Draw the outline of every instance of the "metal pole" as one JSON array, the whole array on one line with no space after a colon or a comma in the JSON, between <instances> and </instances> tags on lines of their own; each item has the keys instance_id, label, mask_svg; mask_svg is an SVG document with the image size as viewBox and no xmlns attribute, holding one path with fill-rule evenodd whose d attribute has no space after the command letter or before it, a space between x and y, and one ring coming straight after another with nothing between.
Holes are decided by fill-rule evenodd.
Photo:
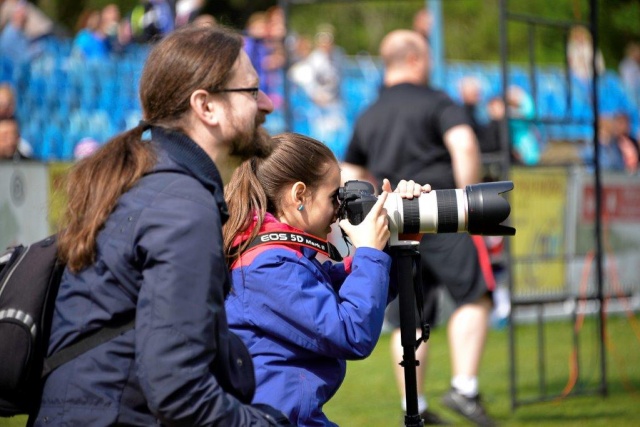
<instances>
[{"instance_id":1,"label":"metal pole","mask_svg":"<svg viewBox=\"0 0 640 427\"><path fill-rule=\"evenodd\" d=\"M433 65L431 80L431 84L435 87L440 88L444 87L445 75L445 68L446 68L444 59L443 38L442 0L427 0L425 5L428 9L433 19L433 26L431 29L429 41L431 50Z\"/></svg>"},{"instance_id":2,"label":"metal pole","mask_svg":"<svg viewBox=\"0 0 640 427\"><path fill-rule=\"evenodd\" d=\"M289 20L289 0L278 0L278 4L283 12L286 31L284 43L284 51L285 61L282 73L283 73L283 109L285 125L285 131L293 131L293 122L290 91L290 83L288 77L288 72L291 66L291 53L288 45L289 31L290 27Z\"/></svg>"},{"instance_id":3,"label":"metal pole","mask_svg":"<svg viewBox=\"0 0 640 427\"><path fill-rule=\"evenodd\" d=\"M528 24L528 36L529 76L531 88L531 96L536 106L539 104L538 103L537 71L536 52L535 47L536 27L532 24ZM538 106L536 107L535 112L534 120L538 120L540 115Z\"/></svg>"},{"instance_id":4,"label":"metal pole","mask_svg":"<svg viewBox=\"0 0 640 427\"><path fill-rule=\"evenodd\" d=\"M502 86L502 96L505 107L505 117L501 124L502 128L501 137L501 174L503 177L507 176L510 160L510 139L508 123L507 104L506 94L508 86L508 57L507 34L507 0L500 0L499 11L499 25L500 47L501 70ZM513 302L514 289L511 268L510 246L507 239L505 248L508 258L507 262L508 286L510 297L511 309L509 313L509 323L508 327L509 337L509 346L508 346L510 366L509 365L511 409L515 410L517 406L516 371L515 328L514 316L515 308Z\"/></svg>"},{"instance_id":5,"label":"metal pole","mask_svg":"<svg viewBox=\"0 0 640 427\"><path fill-rule=\"evenodd\" d=\"M539 303L536 307L538 347L538 362L539 384L540 396L547 396L546 375L545 353L544 324L544 305Z\"/></svg>"},{"instance_id":6,"label":"metal pole","mask_svg":"<svg viewBox=\"0 0 640 427\"><path fill-rule=\"evenodd\" d=\"M597 68L598 46L598 0L590 0L590 22L592 37L592 49L593 53L592 60L592 84L591 89L592 93L593 113L593 140L595 164L595 206L596 210L595 221L596 258L597 290L597 297L599 304L599 317L598 321L600 336L601 378L600 388L603 396L607 396L606 365L605 338L605 315L603 291L603 283L604 279L603 272L602 247L602 197L603 193L602 188L599 155L600 149L598 140L599 128L598 75Z\"/></svg>"}]
</instances>

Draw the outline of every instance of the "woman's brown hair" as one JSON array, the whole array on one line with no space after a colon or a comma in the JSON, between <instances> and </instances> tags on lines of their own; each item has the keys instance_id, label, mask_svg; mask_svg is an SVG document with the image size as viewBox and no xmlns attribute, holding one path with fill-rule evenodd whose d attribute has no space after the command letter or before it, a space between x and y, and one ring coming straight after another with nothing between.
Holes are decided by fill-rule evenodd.
<instances>
[{"instance_id":1,"label":"woman's brown hair","mask_svg":"<svg viewBox=\"0 0 640 427\"><path fill-rule=\"evenodd\" d=\"M225 198L229 209L230 217L223 228L224 246L228 262L230 266L242 253L258 233L267 212L277 217L281 212L281 200L283 189L299 181L304 182L309 189L313 190L318 187L325 176L330 165L337 164L337 159L330 149L321 142L306 136L294 133L282 133L271 138L272 152L267 158L255 157L242 163L234 173L225 190ZM250 238L237 248L233 247L235 236L246 230L252 223L254 214L257 218L257 225L252 231Z\"/></svg>"},{"instance_id":2,"label":"woman's brown hair","mask_svg":"<svg viewBox=\"0 0 640 427\"><path fill-rule=\"evenodd\" d=\"M223 87L231 79L233 67L242 49L242 38L237 32L223 27L199 26L190 25L174 31L158 43L151 51L146 61L140 82L140 99L145 123L114 137L95 153L77 163L69 173L66 187L68 201L60 228L59 245L59 255L71 271L77 272L94 262L97 235L115 207L120 196L134 186L138 180L152 169L156 162L156 154L152 144L141 140L147 125L159 126L184 132L185 114L190 110L190 96L197 89L211 90Z\"/></svg>"}]
</instances>

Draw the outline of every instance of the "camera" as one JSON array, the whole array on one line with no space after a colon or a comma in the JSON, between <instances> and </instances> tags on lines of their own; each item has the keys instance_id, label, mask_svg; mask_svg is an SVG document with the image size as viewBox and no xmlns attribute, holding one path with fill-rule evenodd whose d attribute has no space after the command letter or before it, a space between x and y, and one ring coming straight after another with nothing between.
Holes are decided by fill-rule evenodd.
<instances>
[{"instance_id":1,"label":"camera","mask_svg":"<svg viewBox=\"0 0 640 427\"><path fill-rule=\"evenodd\" d=\"M451 189L435 190L410 199L403 199L398 193L390 193L384 205L389 217L389 228L393 236L400 234L448 233L468 232L470 234L485 235L508 236L515 235L515 228L500 224L509 216L511 208L507 200L500 195L513 189L513 181L499 181L469 185L462 189ZM347 218L354 226L362 222L377 200L373 185L369 182L352 180L345 183L344 187L340 187L338 193L339 206L338 215L341 219Z\"/></svg>"}]
</instances>

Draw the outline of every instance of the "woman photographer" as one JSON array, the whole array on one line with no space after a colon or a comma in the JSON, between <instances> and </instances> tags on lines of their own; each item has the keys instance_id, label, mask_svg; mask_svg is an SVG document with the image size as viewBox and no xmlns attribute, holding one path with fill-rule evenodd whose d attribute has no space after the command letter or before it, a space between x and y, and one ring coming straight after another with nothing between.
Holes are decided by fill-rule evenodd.
<instances>
[{"instance_id":1,"label":"woman photographer","mask_svg":"<svg viewBox=\"0 0 640 427\"><path fill-rule=\"evenodd\" d=\"M390 256L383 252L389 237L387 214L383 206L391 187L386 179L383 192L362 223L356 226L343 219L339 223L356 248L354 254L339 263L321 262L315 257L320 253L330 256L326 240L338 211L338 194L341 183L339 164L330 149L317 140L294 133L285 133L272 138L274 151L266 158L246 161L235 172L225 191L230 217L223 231L225 247L233 278L233 288L225 304L230 328L243 339L250 351L256 372L256 393L253 402L270 404L282 411L297 425L332 425L321 409L335 393L345 376L346 360L366 358L373 350L381 332L385 307L397 291L389 289ZM431 188L402 180L396 191L406 198L412 198Z\"/></svg>"}]
</instances>

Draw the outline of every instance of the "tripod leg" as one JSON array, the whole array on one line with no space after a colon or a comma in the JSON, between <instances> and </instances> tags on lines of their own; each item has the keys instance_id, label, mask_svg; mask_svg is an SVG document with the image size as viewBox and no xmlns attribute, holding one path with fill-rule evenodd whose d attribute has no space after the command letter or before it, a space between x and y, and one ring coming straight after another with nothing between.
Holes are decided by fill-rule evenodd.
<instances>
[{"instance_id":1,"label":"tripod leg","mask_svg":"<svg viewBox=\"0 0 640 427\"><path fill-rule=\"evenodd\" d=\"M415 334L416 326L416 302L413 284L413 257L416 250L413 245L405 245L397 247L392 247L392 255L395 259L394 266L395 270L393 273L397 279L399 289L400 325L401 343L403 350L403 360L401 364L404 369L406 404L405 426L422 427L423 423L418 411L416 368L419 363L416 359L415 354L416 338Z\"/></svg>"}]
</instances>

